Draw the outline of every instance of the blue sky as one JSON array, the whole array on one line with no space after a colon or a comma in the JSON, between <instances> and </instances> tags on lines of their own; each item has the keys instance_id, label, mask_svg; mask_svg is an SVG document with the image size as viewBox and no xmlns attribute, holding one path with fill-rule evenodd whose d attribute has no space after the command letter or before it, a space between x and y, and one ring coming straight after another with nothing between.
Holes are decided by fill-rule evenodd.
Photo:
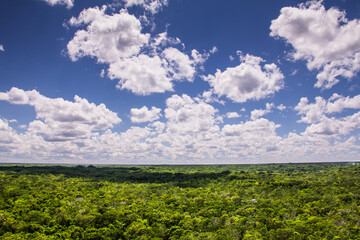
<instances>
[{"instance_id":1,"label":"blue sky","mask_svg":"<svg viewBox=\"0 0 360 240\"><path fill-rule=\"evenodd\" d=\"M185 164L303 162L332 161L359 161L360 141L360 87L359 83L360 57L360 2L347 0L341 1L236 1L116 0L101 1L59 0L3 0L0 12L0 162L123 164Z\"/></svg>"}]
</instances>

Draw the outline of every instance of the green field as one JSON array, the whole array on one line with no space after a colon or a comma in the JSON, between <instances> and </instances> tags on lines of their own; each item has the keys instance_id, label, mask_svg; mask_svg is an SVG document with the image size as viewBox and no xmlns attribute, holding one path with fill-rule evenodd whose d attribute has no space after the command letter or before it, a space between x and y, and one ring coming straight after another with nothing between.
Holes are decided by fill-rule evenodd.
<instances>
[{"instance_id":1,"label":"green field","mask_svg":"<svg viewBox=\"0 0 360 240\"><path fill-rule=\"evenodd\" d=\"M360 166L346 163L331 164L298 164L199 166L59 166L21 165L0 165L0 239L315 239L360 239Z\"/></svg>"}]
</instances>

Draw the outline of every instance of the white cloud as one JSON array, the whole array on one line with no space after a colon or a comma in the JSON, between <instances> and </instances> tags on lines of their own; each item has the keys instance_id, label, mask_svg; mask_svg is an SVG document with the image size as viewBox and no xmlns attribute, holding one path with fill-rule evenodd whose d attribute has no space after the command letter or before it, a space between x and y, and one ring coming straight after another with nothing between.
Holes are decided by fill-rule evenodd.
<instances>
[{"instance_id":1,"label":"white cloud","mask_svg":"<svg viewBox=\"0 0 360 240\"><path fill-rule=\"evenodd\" d=\"M303 97L295 108L298 112L298 114L302 115L300 122L309 123L313 123L321 121L325 116L326 114L330 114L342 112L345 109L360 109L360 95L357 95L352 98L339 95L334 93L327 101L319 96L315 98L315 103L309 104L308 98Z\"/></svg>"},{"instance_id":2,"label":"white cloud","mask_svg":"<svg viewBox=\"0 0 360 240\"><path fill-rule=\"evenodd\" d=\"M313 123L301 134L291 133L282 137L277 135L276 131L281 125L261 117L236 124L221 126L221 119L216 108L197 97L192 98L185 94L181 96L174 95L167 99L164 122L157 121L161 109L155 108L143 108L131 110L131 118L135 122L155 121L142 128L133 126L122 132L112 132L111 128L121 120L115 114L101 105L96 105L78 97L73 101L67 101L61 98L48 98L35 91L25 91L14 88L6 93L0 93L0 99L16 104L27 104L35 107L36 119L28 124L29 126L19 133L9 126L9 120L0 119L0 159L15 159L19 161L27 159L36 159L44 162L51 161L55 162L62 161L81 162L124 163L130 164L141 163L225 163L248 163L292 161L310 161L326 159L330 161L339 159L350 160L358 155L360 150L356 136L346 136L360 127L360 113L356 113L349 116L336 118L326 116L336 113L342 109L359 107L358 96L348 98L335 94L326 101L325 107L321 108L324 113L321 120ZM306 115L307 109L315 107L308 103L303 105L304 110L301 115ZM269 111L275 108L274 104L267 103L265 111Z\"/></svg>"},{"instance_id":3,"label":"white cloud","mask_svg":"<svg viewBox=\"0 0 360 240\"><path fill-rule=\"evenodd\" d=\"M270 27L271 31L270 35L274 37L279 37L283 38L292 45L295 51L291 54L294 60L303 59L307 61L307 66L309 70L319 70L317 77L318 81L314 86L329 89L339 81L339 77L352 78L360 69L360 23L358 18L350 21L345 17L346 13L335 8L331 8L326 10L321 1L310 1L305 4L301 4L297 7L285 7L281 9L281 13L277 19L273 20Z\"/></svg>"},{"instance_id":4,"label":"white cloud","mask_svg":"<svg viewBox=\"0 0 360 240\"><path fill-rule=\"evenodd\" d=\"M169 71L171 74L171 78L176 80L185 79L190 80L188 81L193 81L194 76L195 72L195 65L193 61L185 54L181 52L177 49L172 47L168 47L170 48L167 48L163 51L162 56L168 61L169 67L170 65ZM192 50L195 51L197 50Z\"/></svg>"},{"instance_id":5,"label":"white cloud","mask_svg":"<svg viewBox=\"0 0 360 240\"><path fill-rule=\"evenodd\" d=\"M14 130L8 125L8 121L5 119L1 119L0 117L0 144L6 144L13 143L16 139L16 134Z\"/></svg>"},{"instance_id":6,"label":"white cloud","mask_svg":"<svg viewBox=\"0 0 360 240\"><path fill-rule=\"evenodd\" d=\"M108 76L112 79L120 79L120 80L117 86L122 89L127 89L137 94L144 95L148 95L152 93L162 93L166 91L173 91L173 87L172 80L168 75L167 66L167 62L163 60L158 56L150 57L147 55L140 54L139 56L125 59L121 61L111 64L108 70Z\"/></svg>"},{"instance_id":7,"label":"white cloud","mask_svg":"<svg viewBox=\"0 0 360 240\"><path fill-rule=\"evenodd\" d=\"M278 105L276 108L280 111L284 111L286 108L287 107L282 104Z\"/></svg>"},{"instance_id":8,"label":"white cloud","mask_svg":"<svg viewBox=\"0 0 360 240\"><path fill-rule=\"evenodd\" d=\"M23 90L15 87L14 86L11 90L5 93L4 92L0 92L0 100L4 100L9 102L13 104L30 104L29 94Z\"/></svg>"},{"instance_id":9,"label":"white cloud","mask_svg":"<svg viewBox=\"0 0 360 240\"><path fill-rule=\"evenodd\" d=\"M5 50L3 45L1 43L0 45L0 51L4 52Z\"/></svg>"},{"instance_id":10,"label":"white cloud","mask_svg":"<svg viewBox=\"0 0 360 240\"><path fill-rule=\"evenodd\" d=\"M168 0L125 0L125 7L129 8L135 5L143 7L145 10L153 14L155 14L161 10L162 10L163 6L167 6L168 4Z\"/></svg>"},{"instance_id":11,"label":"white cloud","mask_svg":"<svg viewBox=\"0 0 360 240\"><path fill-rule=\"evenodd\" d=\"M102 69L99 75L102 79L103 78L105 77L105 71L106 70Z\"/></svg>"},{"instance_id":12,"label":"white cloud","mask_svg":"<svg viewBox=\"0 0 360 240\"><path fill-rule=\"evenodd\" d=\"M200 65L204 63L210 56L211 55L217 52L218 50L216 46L214 46L209 52L205 52L202 54L200 53L195 49L192 50L191 55L195 64L200 64Z\"/></svg>"},{"instance_id":13,"label":"white cloud","mask_svg":"<svg viewBox=\"0 0 360 240\"><path fill-rule=\"evenodd\" d=\"M354 114L353 115L338 119L334 118L330 118L326 117L322 118L320 122L311 124L305 131L304 134L311 135L346 135L350 133L352 131L359 128L360 126L360 112L358 112Z\"/></svg>"},{"instance_id":14,"label":"white cloud","mask_svg":"<svg viewBox=\"0 0 360 240\"><path fill-rule=\"evenodd\" d=\"M184 93L182 96L174 95L168 99L166 101L167 108L165 110L165 116L168 120L167 125L168 131L175 133L196 133L200 132L213 131L219 128L214 124L216 123L215 114L218 112L215 108L199 99L193 99Z\"/></svg>"},{"instance_id":15,"label":"white cloud","mask_svg":"<svg viewBox=\"0 0 360 240\"><path fill-rule=\"evenodd\" d=\"M68 23L72 26L86 26L86 29L78 30L72 40L68 43L67 47L70 58L74 61L86 56L94 58L100 63L108 64L107 74L109 78L119 80L117 87L120 89L126 89L140 95L148 95L152 93L162 93L168 91L173 91L173 82L182 80L193 81L197 67L201 69L202 65L211 54L207 52L200 54L195 48L191 53L191 57L173 46L182 42L177 38L169 37L165 31L153 37L148 33L142 33L142 29L141 22L134 15L130 15L126 10L122 10L118 13L110 15L106 14L107 7L105 5L100 9L96 7L83 10L77 18L72 17ZM132 1L128 4L141 4L145 1ZM215 48L209 52L216 52Z\"/></svg>"},{"instance_id":16,"label":"white cloud","mask_svg":"<svg viewBox=\"0 0 360 240\"><path fill-rule=\"evenodd\" d=\"M265 157L270 158L270 154L279 150L279 143L281 138L277 136L275 131L280 125L275 124L275 123L263 118L260 118L255 120L233 125L225 125L222 130L223 149L229 157L236 159L240 159L245 160L252 159L253 162L255 158L256 159L260 159Z\"/></svg>"},{"instance_id":17,"label":"white cloud","mask_svg":"<svg viewBox=\"0 0 360 240\"><path fill-rule=\"evenodd\" d=\"M88 137L92 131L96 131L108 129L121 122L116 113L108 110L104 104L97 105L77 96L74 97L74 102L67 101L61 98L47 98L34 90L30 91L25 91L17 88L13 88L6 93L2 92L0 94L0 100L4 100L14 104L25 104L33 106L36 112L36 118L39 119L34 121L29 124L28 130L44 137L45 140L50 141L62 141L85 137Z\"/></svg>"},{"instance_id":18,"label":"white cloud","mask_svg":"<svg viewBox=\"0 0 360 240\"><path fill-rule=\"evenodd\" d=\"M152 122L160 118L160 114L161 110L160 108L153 107L149 110L146 106L142 106L144 107L140 108L141 109L133 108L130 110L131 116L131 121L135 123L150 122Z\"/></svg>"},{"instance_id":19,"label":"white cloud","mask_svg":"<svg viewBox=\"0 0 360 240\"><path fill-rule=\"evenodd\" d=\"M165 47L168 45L176 45L181 43L181 40L178 38L170 37L167 32L162 32L155 36L156 37L151 38L151 40L150 45L153 50L155 54L157 50L161 50L163 48L161 47Z\"/></svg>"},{"instance_id":20,"label":"white cloud","mask_svg":"<svg viewBox=\"0 0 360 240\"><path fill-rule=\"evenodd\" d=\"M331 117L329 115L342 112L345 109L360 109L360 95L357 95L352 98L348 97L344 97L335 93L327 100L326 100L319 96L315 98L315 103L309 104L308 98L302 98L298 104L295 108L301 116L300 122L311 124L305 131L304 134L309 135L321 135L325 136L342 135L347 135L352 131L360 127L360 112L355 113L351 115L339 118Z\"/></svg>"},{"instance_id":21,"label":"white cloud","mask_svg":"<svg viewBox=\"0 0 360 240\"><path fill-rule=\"evenodd\" d=\"M214 93L213 89L209 89L211 90L205 91L200 95L198 95L199 97L200 98L207 103L211 103L215 102L220 104L223 105L225 104L225 101L221 100L219 100L219 99Z\"/></svg>"},{"instance_id":22,"label":"white cloud","mask_svg":"<svg viewBox=\"0 0 360 240\"><path fill-rule=\"evenodd\" d=\"M173 91L173 81L180 81L182 80L193 81L196 70L196 66L204 62L198 63L187 55L177 49L172 47L168 47L160 55L153 54L150 56L146 54L142 54L129 58L124 58L121 60L110 64L108 71L108 76L112 79L120 79L118 87L122 89L127 89L137 94L144 95L148 95L152 93L162 93L168 91Z\"/></svg>"},{"instance_id":23,"label":"white cloud","mask_svg":"<svg viewBox=\"0 0 360 240\"><path fill-rule=\"evenodd\" d=\"M42 0L44 1L48 3L48 4L52 6L57 5L66 5L68 9L69 8L72 8L73 6L74 0Z\"/></svg>"},{"instance_id":24,"label":"white cloud","mask_svg":"<svg viewBox=\"0 0 360 240\"><path fill-rule=\"evenodd\" d=\"M324 160L335 161L339 159L350 160L358 155L360 148L355 137L337 138L331 137L351 131L359 127L359 114L344 118L334 121L330 126L337 124L333 129L327 130L322 126L314 127L301 134L291 133L287 136L281 137L276 134L276 130L280 125L266 119L262 118L225 126L221 129L217 120L217 110L211 106L198 99L193 99L186 95L180 96L174 95L167 100L167 115L164 122L155 121L144 127L131 127L126 131L118 133L108 129L104 131L94 132L87 136L80 135L67 141L49 141L40 133L48 131L46 121L36 120L30 123L29 129L20 135L8 125L8 121L3 119L0 122L0 159L8 161L12 159L26 162L29 158L44 162L54 162L63 161L91 163L93 162L138 164L153 163L225 163L249 163L272 162L305 161ZM335 133L331 135L323 135L326 133Z\"/></svg>"},{"instance_id":25,"label":"white cloud","mask_svg":"<svg viewBox=\"0 0 360 240\"><path fill-rule=\"evenodd\" d=\"M75 26L87 25L86 30L78 30L72 40L68 43L67 47L70 58L75 61L82 57L87 56L96 58L101 63L112 63L118 61L123 57L130 57L139 53L141 48L149 42L150 35L141 33L142 28L139 19L123 10L116 14L110 15L105 14L107 7L103 6L100 10L98 7L91 8L84 10L80 13L79 17L70 19L69 24Z\"/></svg>"},{"instance_id":26,"label":"white cloud","mask_svg":"<svg viewBox=\"0 0 360 240\"><path fill-rule=\"evenodd\" d=\"M258 119L256 119L252 121L248 121L244 123L232 125L225 125L222 130L223 135L228 136L242 136L249 141L251 137L248 135L256 136L256 138L266 135L266 133L270 133L270 135L274 135L276 127L277 128L281 126L276 124L266 119L262 118Z\"/></svg>"},{"instance_id":27,"label":"white cloud","mask_svg":"<svg viewBox=\"0 0 360 240\"><path fill-rule=\"evenodd\" d=\"M284 77L279 68L274 64L265 64L262 68L261 63L265 61L261 58L247 54L246 56L241 56L241 64L233 68L227 68L223 73L218 69L215 75L209 75L203 78L208 81L213 88L213 91L220 96L225 96L235 102L245 102L249 100L257 100L268 97L269 95L273 94L283 88L283 79Z\"/></svg>"},{"instance_id":28,"label":"white cloud","mask_svg":"<svg viewBox=\"0 0 360 240\"><path fill-rule=\"evenodd\" d=\"M154 128L156 133L162 133L166 126L166 124L162 122L158 121L157 121L155 122L154 122L150 124L149 123L149 127L153 127Z\"/></svg>"},{"instance_id":29,"label":"white cloud","mask_svg":"<svg viewBox=\"0 0 360 240\"><path fill-rule=\"evenodd\" d=\"M213 54L217 52L218 50L219 49L215 46L212 46L214 47L210 50L210 54Z\"/></svg>"},{"instance_id":30,"label":"white cloud","mask_svg":"<svg viewBox=\"0 0 360 240\"><path fill-rule=\"evenodd\" d=\"M266 109L256 109L252 111L251 112L251 120L255 120L265 115L266 114L271 112L272 108L274 108L274 104L272 102L271 104L267 103L266 104Z\"/></svg>"},{"instance_id":31,"label":"white cloud","mask_svg":"<svg viewBox=\"0 0 360 240\"><path fill-rule=\"evenodd\" d=\"M238 118L242 115L240 115L236 112L228 112L226 115L227 118Z\"/></svg>"}]
</instances>

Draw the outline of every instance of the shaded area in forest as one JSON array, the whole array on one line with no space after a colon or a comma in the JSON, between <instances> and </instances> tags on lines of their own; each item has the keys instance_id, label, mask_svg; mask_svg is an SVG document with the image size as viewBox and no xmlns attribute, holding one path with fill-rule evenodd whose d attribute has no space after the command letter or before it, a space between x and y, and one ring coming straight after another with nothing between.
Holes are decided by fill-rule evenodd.
<instances>
[{"instance_id":1,"label":"shaded area in forest","mask_svg":"<svg viewBox=\"0 0 360 240\"><path fill-rule=\"evenodd\" d=\"M19 165L21 164L0 165L0 171L11 172L26 175L41 175L45 174L62 175L65 177L79 178L88 179L92 181L105 181L123 183L169 183L181 187L197 187L204 184L208 180L215 180L221 178L226 177L230 180L241 179L247 179L252 178L247 174L249 171L256 172L261 175L265 173L270 174L273 172L288 172L319 171L338 166L342 166L349 165L349 163L318 163L316 164L279 164L257 165L169 165L147 166L112 166L76 165ZM238 174L230 174L235 172Z\"/></svg>"},{"instance_id":2,"label":"shaded area in forest","mask_svg":"<svg viewBox=\"0 0 360 240\"><path fill-rule=\"evenodd\" d=\"M153 167L133 167L128 166L120 167L96 167L92 165L86 166L81 165L75 166L27 166L15 165L13 166L0 166L0 171L13 172L25 175L41 175L45 174L62 175L66 177L89 179L93 181L102 181L117 182L121 183L125 182L136 183L171 183L175 185L186 187L196 187L199 180L208 180L221 178L231 173L228 169L220 172L193 172L187 173L163 171L165 172L154 172L150 170L155 168Z\"/></svg>"}]
</instances>

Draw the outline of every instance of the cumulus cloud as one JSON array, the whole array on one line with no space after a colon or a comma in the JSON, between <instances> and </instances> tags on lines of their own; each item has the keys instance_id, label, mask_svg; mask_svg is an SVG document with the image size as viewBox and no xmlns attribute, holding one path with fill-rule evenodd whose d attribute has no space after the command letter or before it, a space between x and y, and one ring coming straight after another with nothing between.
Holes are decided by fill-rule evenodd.
<instances>
[{"instance_id":1,"label":"cumulus cloud","mask_svg":"<svg viewBox=\"0 0 360 240\"><path fill-rule=\"evenodd\" d=\"M251 112L251 120L255 120L265 115L266 114L271 112L272 108L274 108L274 104L273 103L269 104L271 103L266 103L266 109L256 109L252 111Z\"/></svg>"},{"instance_id":2,"label":"cumulus cloud","mask_svg":"<svg viewBox=\"0 0 360 240\"><path fill-rule=\"evenodd\" d=\"M166 91L173 91L173 87L172 80L169 76L166 66L166 62L157 56L151 57L147 55L142 54L135 57L124 59L115 63L111 64L108 70L108 76L112 79L120 79L117 87L121 89L127 89L137 94L142 95L148 95L152 93L162 93Z\"/></svg>"},{"instance_id":3,"label":"cumulus cloud","mask_svg":"<svg viewBox=\"0 0 360 240\"><path fill-rule=\"evenodd\" d=\"M150 122L152 122L159 119L161 110L160 108L153 107L149 110L146 106L142 106L144 107L140 108L141 109L133 108L130 110L131 116L131 121L135 123Z\"/></svg>"},{"instance_id":4,"label":"cumulus cloud","mask_svg":"<svg viewBox=\"0 0 360 240\"><path fill-rule=\"evenodd\" d=\"M168 0L125 0L125 7L129 8L130 7L135 6L135 5L143 7L145 10L153 14L155 14L161 10L162 10L163 7L168 5Z\"/></svg>"},{"instance_id":5,"label":"cumulus cloud","mask_svg":"<svg viewBox=\"0 0 360 240\"><path fill-rule=\"evenodd\" d=\"M167 48L159 55L150 56L146 54L142 54L129 58L124 58L121 60L114 63L110 64L108 71L108 76L112 79L120 79L117 87L121 89L127 89L139 95L148 95L152 93L161 93L167 91L173 91L173 81L180 81L182 80L193 81L196 70L197 63L187 55L172 47Z\"/></svg>"},{"instance_id":6,"label":"cumulus cloud","mask_svg":"<svg viewBox=\"0 0 360 240\"><path fill-rule=\"evenodd\" d=\"M171 73L171 78L176 79L174 80L184 79L188 79L189 81L193 81L193 79L195 72L194 61L193 61L185 54L181 52L178 49L171 47L165 49L162 53L163 57L167 60L170 67L168 72ZM197 50L192 50L195 51ZM199 59L194 59L197 60Z\"/></svg>"},{"instance_id":7,"label":"cumulus cloud","mask_svg":"<svg viewBox=\"0 0 360 240\"><path fill-rule=\"evenodd\" d=\"M0 44L0 53L1 51L4 52L5 50L2 44Z\"/></svg>"},{"instance_id":8,"label":"cumulus cloud","mask_svg":"<svg viewBox=\"0 0 360 240\"><path fill-rule=\"evenodd\" d=\"M223 163L224 159L229 163L253 163L277 161L278 162L291 160L296 161L323 159L334 160L342 159L347 160L357 156L360 149L356 142L356 137L348 137L343 139L324 137L320 133L325 132L320 128L300 134L291 133L287 136L281 137L276 134L276 130L280 125L266 119L262 118L225 126L220 129L215 110L196 99L191 98L186 95L180 96L175 95L169 98L168 106L169 114L165 122L155 121L144 127L132 127L122 132L112 132L110 128L100 132L94 132L88 137L79 136L68 141L50 141L36 131L44 132L43 128L46 123L39 120L31 122L28 130L20 134L10 127L7 120L0 119L0 159L15 159L19 161L35 157L39 162L56 161L64 161L89 163L93 161L107 163L161 163ZM346 131L351 131L358 127L359 114L352 117L344 118L348 124ZM332 132L343 131L343 125L339 124ZM199 113L188 111L191 108L203 112ZM197 123L191 126L191 121ZM176 127L179 123L180 127Z\"/></svg>"},{"instance_id":9,"label":"cumulus cloud","mask_svg":"<svg viewBox=\"0 0 360 240\"><path fill-rule=\"evenodd\" d=\"M165 116L168 120L167 127L170 132L179 133L195 133L215 130L219 127L215 126L216 120L215 115L218 111L212 106L206 103L199 99L193 99L184 93L182 96L174 95L166 100L167 107L165 110Z\"/></svg>"},{"instance_id":10,"label":"cumulus cloud","mask_svg":"<svg viewBox=\"0 0 360 240\"><path fill-rule=\"evenodd\" d=\"M321 121L325 116L327 114L339 113L346 109L360 109L360 94L353 97L345 97L335 93L327 101L320 96L315 98L315 103L309 104L309 100L305 97L301 98L300 101L295 108L298 112L298 114L302 115L300 122L309 123L313 123Z\"/></svg>"},{"instance_id":11,"label":"cumulus cloud","mask_svg":"<svg viewBox=\"0 0 360 240\"><path fill-rule=\"evenodd\" d=\"M9 120L8 122L6 119L1 119L0 117L0 143L7 143L5 144L13 143L16 139L16 135L15 131L8 125Z\"/></svg>"},{"instance_id":12,"label":"cumulus cloud","mask_svg":"<svg viewBox=\"0 0 360 240\"><path fill-rule=\"evenodd\" d=\"M215 94L214 93L213 89L209 89L211 90L205 91L200 95L200 94L198 95L199 97L200 98L207 103L211 103L215 102L221 104L221 105L225 105L225 101L219 99L219 97Z\"/></svg>"},{"instance_id":13,"label":"cumulus cloud","mask_svg":"<svg viewBox=\"0 0 360 240\"><path fill-rule=\"evenodd\" d=\"M322 118L320 122L312 124L305 130L304 134L311 135L329 135L327 136L334 135L346 135L350 133L352 131L359 128L360 126L360 112L358 112L354 114L343 118L338 119L334 118L330 118L326 117Z\"/></svg>"},{"instance_id":14,"label":"cumulus cloud","mask_svg":"<svg viewBox=\"0 0 360 240\"><path fill-rule=\"evenodd\" d=\"M266 135L266 133L270 133L270 135L274 135L276 127L277 128L281 126L264 118L260 118L250 121L248 121L244 123L231 125L225 125L222 130L223 135L228 136L242 136L246 139L250 140L250 135L260 137Z\"/></svg>"},{"instance_id":15,"label":"cumulus cloud","mask_svg":"<svg viewBox=\"0 0 360 240\"><path fill-rule=\"evenodd\" d=\"M275 131L280 125L275 124L275 123L263 118L259 118L259 119L248 121L238 124L229 125L225 125L222 129L223 148L227 155L229 155L236 159L253 159L253 160L262 156L266 156L270 157L269 152L274 152L278 151L279 141L280 143L281 138L277 135Z\"/></svg>"},{"instance_id":16,"label":"cumulus cloud","mask_svg":"<svg viewBox=\"0 0 360 240\"><path fill-rule=\"evenodd\" d=\"M222 72L218 69L215 75L209 75L206 77L202 77L213 87L213 91L220 96L225 96L235 102L241 103L250 100L257 100L268 97L283 88L283 79L284 77L280 70L274 63L261 66L261 63L265 61L261 58L247 54L246 56L240 56L241 64L233 68L228 68Z\"/></svg>"},{"instance_id":17,"label":"cumulus cloud","mask_svg":"<svg viewBox=\"0 0 360 240\"><path fill-rule=\"evenodd\" d=\"M141 31L142 29L140 21L134 16L123 10L116 14L108 15L105 12L108 7L104 6L102 8L96 7L83 10L77 18L71 18L69 24L73 26L78 26L87 25L86 30L78 30L72 40L68 43L67 47L70 58L75 61L82 57L87 56L95 58L101 63L112 63L117 61L122 57L130 57L139 53L141 47L148 43L150 36L149 34L143 34Z\"/></svg>"},{"instance_id":18,"label":"cumulus cloud","mask_svg":"<svg viewBox=\"0 0 360 240\"><path fill-rule=\"evenodd\" d=\"M298 60L303 59L307 61L307 66L309 70L318 70L316 87L329 89L339 81L339 77L352 78L360 69L360 24L359 19L347 20L345 12L333 7L326 10L321 1L311 1L301 4L297 7L285 7L281 9L281 13L277 19L273 20L270 27L271 31L270 35L274 37L279 37L284 39L293 46L294 51L291 55L294 60Z\"/></svg>"},{"instance_id":19,"label":"cumulus cloud","mask_svg":"<svg viewBox=\"0 0 360 240\"><path fill-rule=\"evenodd\" d=\"M133 126L124 131L114 132L110 129L121 120L103 105L97 105L90 103L85 99L75 97L74 101L67 101L61 98L48 98L35 91L27 91L14 88L9 91L0 93L0 99L15 104L26 104L35 107L36 117L20 134L9 126L10 120L0 119L0 160L12 158L17 160L35 158L40 161L64 161L69 159L73 162L85 161L90 162L94 160L106 163L156 163L223 163L224 159L230 163L256 163L270 161L298 161L322 159L335 160L341 159L348 160L357 156L360 150L356 137L346 135L360 127L360 113L338 118L329 115L348 108L354 109L359 107L358 96L350 97L345 97L335 94L327 100L323 111L325 116L321 117L319 121L311 123L302 134L290 133L286 136L279 136L276 132L280 125L261 116L242 122L221 126L222 121L217 109L200 98L193 98L187 95L173 95L166 100L165 116L162 121L157 121L161 109L144 107L130 110L132 122L144 122L148 120L148 125L143 127ZM275 108L274 104L269 103L264 110L269 111ZM308 110L306 104L303 104L304 110L301 114L305 116Z\"/></svg>"},{"instance_id":20,"label":"cumulus cloud","mask_svg":"<svg viewBox=\"0 0 360 240\"><path fill-rule=\"evenodd\" d=\"M226 115L227 118L238 118L242 115L240 115L236 112L228 112Z\"/></svg>"},{"instance_id":21,"label":"cumulus cloud","mask_svg":"<svg viewBox=\"0 0 360 240\"><path fill-rule=\"evenodd\" d=\"M315 98L315 103L309 104L308 98L302 98L298 104L295 108L301 116L300 122L311 124L305 131L304 134L309 135L322 135L326 136L337 135L346 135L360 126L360 112L348 116L337 118L329 116L335 113L339 113L346 109L360 109L360 94L353 97L344 97L335 93L327 100L326 100L319 96Z\"/></svg>"},{"instance_id":22,"label":"cumulus cloud","mask_svg":"<svg viewBox=\"0 0 360 240\"><path fill-rule=\"evenodd\" d=\"M167 32L163 32L156 35L156 36L151 38L150 46L152 49L154 53L155 53L160 50L160 52L162 48L167 46L170 45L176 45L181 43L181 41L179 38L175 37L170 37Z\"/></svg>"},{"instance_id":23,"label":"cumulus cloud","mask_svg":"<svg viewBox=\"0 0 360 240\"><path fill-rule=\"evenodd\" d=\"M48 4L52 6L57 5L66 5L67 8L72 8L73 6L74 0L42 0L44 1L48 3Z\"/></svg>"},{"instance_id":24,"label":"cumulus cloud","mask_svg":"<svg viewBox=\"0 0 360 240\"><path fill-rule=\"evenodd\" d=\"M215 46L208 52L200 53L195 49L192 50L191 55L193 59L194 63L199 64L203 64L210 56L218 51L217 47Z\"/></svg>"},{"instance_id":25,"label":"cumulus cloud","mask_svg":"<svg viewBox=\"0 0 360 240\"><path fill-rule=\"evenodd\" d=\"M30 100L29 96L27 92L21 89L19 89L15 87L12 87L10 91L6 92L0 92L0 100L4 100L9 102L13 104L30 104Z\"/></svg>"},{"instance_id":26,"label":"cumulus cloud","mask_svg":"<svg viewBox=\"0 0 360 240\"><path fill-rule=\"evenodd\" d=\"M287 107L282 104L278 105L276 108L280 111L284 111L286 108Z\"/></svg>"},{"instance_id":27,"label":"cumulus cloud","mask_svg":"<svg viewBox=\"0 0 360 240\"><path fill-rule=\"evenodd\" d=\"M16 88L12 88L9 92L0 92L0 100L4 100L14 104L26 104L34 107L35 109L37 119L29 124L28 130L39 134L49 141L64 141L84 137L88 137L92 131L96 131L108 129L121 122L116 113L108 110L104 104L97 105L77 96L74 97L74 102L67 101L61 98L56 98L54 99L45 97L35 90L30 91L26 91Z\"/></svg>"},{"instance_id":28,"label":"cumulus cloud","mask_svg":"<svg viewBox=\"0 0 360 240\"><path fill-rule=\"evenodd\" d=\"M95 59L100 63L108 64L107 75L110 79L115 79L119 80L117 87L120 89L127 89L138 95L148 95L152 93L162 93L168 91L173 91L173 81L193 81L197 68L201 69L201 67L209 56L217 50L214 48L208 52L200 53L195 49L191 51L191 56L174 47L182 42L177 38L169 37L166 31L153 36L148 33L143 33L141 23L138 18L124 10L111 15L106 14L107 6L100 8L96 7L83 10L77 18L74 17L70 19L69 24L76 27L86 26L86 29L81 29L76 32L72 40L68 43L67 48L70 59L76 62L79 58L86 57L91 57ZM128 1L129 5L143 4L145 1Z\"/></svg>"},{"instance_id":29,"label":"cumulus cloud","mask_svg":"<svg viewBox=\"0 0 360 240\"><path fill-rule=\"evenodd\" d=\"M116 62L110 64L108 71L109 78L114 79L120 79L117 87L121 89L127 89L139 95L148 95L152 93L162 93L168 91L173 91L173 81L183 81L181 80L193 81L198 63L188 56L177 49L172 47L168 47L162 51L160 55L152 54L153 55L141 54L128 58L123 58Z\"/></svg>"}]
</instances>

